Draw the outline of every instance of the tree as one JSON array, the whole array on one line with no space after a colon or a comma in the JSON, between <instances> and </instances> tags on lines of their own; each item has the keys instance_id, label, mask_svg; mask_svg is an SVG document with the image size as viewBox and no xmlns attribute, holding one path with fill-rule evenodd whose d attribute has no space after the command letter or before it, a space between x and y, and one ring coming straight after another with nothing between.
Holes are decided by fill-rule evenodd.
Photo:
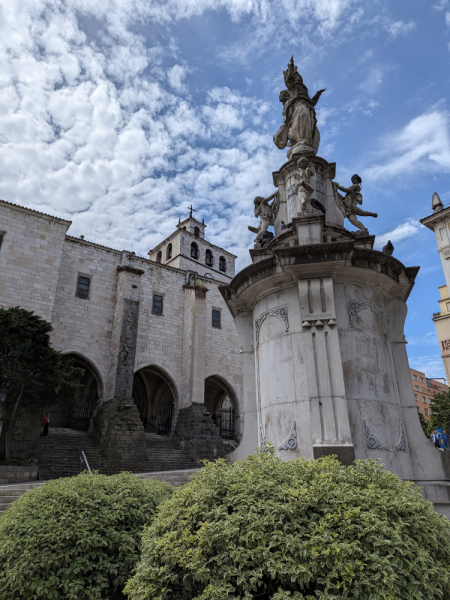
<instances>
[{"instance_id":1,"label":"tree","mask_svg":"<svg viewBox=\"0 0 450 600\"><path fill-rule=\"evenodd\" d=\"M50 481L38 488L28 491L0 516L0 600L98 600L111 597L116 591L121 591L139 557L140 535L143 527L151 522L156 506L170 495L175 488L159 480L143 480L129 472L113 476L93 475L85 472L77 476Z\"/></svg>"},{"instance_id":2,"label":"tree","mask_svg":"<svg viewBox=\"0 0 450 600\"><path fill-rule=\"evenodd\" d=\"M423 499L419 490L372 460L359 460L350 466L342 466L334 456L313 460L298 459L285 462L275 456L272 448L271 452L258 451L243 461L230 464L222 459L208 464L194 476L193 480L160 506L152 524L144 531L141 560L124 590L131 600L336 600L340 599L367 600L436 600L448 597L450 590L450 520L436 513L431 502Z\"/></svg>"},{"instance_id":3,"label":"tree","mask_svg":"<svg viewBox=\"0 0 450 600\"><path fill-rule=\"evenodd\" d=\"M430 421L433 428L439 426L446 431L450 431L450 390L445 392L441 392L433 398L433 403L431 406L431 416Z\"/></svg>"},{"instance_id":4,"label":"tree","mask_svg":"<svg viewBox=\"0 0 450 600\"><path fill-rule=\"evenodd\" d=\"M6 309L0 308L0 330L1 334L0 355L0 388L6 388L7 392L5 403L5 459L10 460L11 436L15 426L18 408L26 402L30 402L36 407L51 403L58 399L73 396L80 387L79 381L83 374L83 370L75 367L71 361L64 360L62 355L50 346L50 334L52 327L48 322L31 312L18 307Z\"/></svg>"},{"instance_id":5,"label":"tree","mask_svg":"<svg viewBox=\"0 0 450 600\"><path fill-rule=\"evenodd\" d=\"M430 427L430 426L429 422L426 421L423 415L420 411L418 411L419 419L421 426L426 437L429 437L430 433L429 431Z\"/></svg>"}]
</instances>

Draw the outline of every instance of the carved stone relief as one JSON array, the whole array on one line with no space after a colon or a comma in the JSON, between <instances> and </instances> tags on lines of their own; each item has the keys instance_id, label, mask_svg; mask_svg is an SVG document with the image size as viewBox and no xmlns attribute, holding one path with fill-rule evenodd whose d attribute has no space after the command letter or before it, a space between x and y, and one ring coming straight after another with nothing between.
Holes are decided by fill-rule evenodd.
<instances>
[{"instance_id":1,"label":"carved stone relief","mask_svg":"<svg viewBox=\"0 0 450 600\"><path fill-rule=\"evenodd\" d=\"M275 316L281 319L284 323L286 333L289 329L288 312L288 306L282 306L270 310L260 315L255 321L255 326L256 342L259 343L260 330L263 322L269 316Z\"/></svg>"},{"instance_id":2,"label":"carved stone relief","mask_svg":"<svg viewBox=\"0 0 450 600\"><path fill-rule=\"evenodd\" d=\"M369 307L378 315L382 324L384 332L386 333L386 324L383 310L371 303L352 300L348 300L348 305L347 303L349 318L350 326L354 327L354 320L356 315L360 310L364 308Z\"/></svg>"},{"instance_id":3,"label":"carved stone relief","mask_svg":"<svg viewBox=\"0 0 450 600\"><path fill-rule=\"evenodd\" d=\"M297 447L297 438L296 425L296 421L294 420L288 437L278 448L278 450L295 450Z\"/></svg>"},{"instance_id":4,"label":"carved stone relief","mask_svg":"<svg viewBox=\"0 0 450 600\"><path fill-rule=\"evenodd\" d=\"M406 451L406 440L404 432L403 424L401 424L400 438L397 444L393 448L381 441L372 433L365 417L362 418L363 426L366 444L366 447L371 450L401 451Z\"/></svg>"},{"instance_id":5,"label":"carved stone relief","mask_svg":"<svg viewBox=\"0 0 450 600\"><path fill-rule=\"evenodd\" d=\"M292 221L293 217L297 217L297 204L296 185L292 185L288 188L287 192L288 198L288 203L289 221Z\"/></svg>"},{"instance_id":6,"label":"carved stone relief","mask_svg":"<svg viewBox=\"0 0 450 600\"><path fill-rule=\"evenodd\" d=\"M325 206L325 201L324 180L323 175L319 172L317 170L316 175L316 197L319 202L323 205Z\"/></svg>"}]
</instances>

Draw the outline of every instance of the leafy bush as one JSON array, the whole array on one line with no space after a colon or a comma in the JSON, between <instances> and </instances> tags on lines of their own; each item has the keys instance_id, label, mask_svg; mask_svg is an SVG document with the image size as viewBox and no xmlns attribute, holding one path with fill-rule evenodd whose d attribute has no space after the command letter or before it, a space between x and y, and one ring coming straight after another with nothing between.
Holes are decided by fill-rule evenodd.
<instances>
[{"instance_id":1,"label":"leafy bush","mask_svg":"<svg viewBox=\"0 0 450 600\"><path fill-rule=\"evenodd\" d=\"M190 482L162 505L151 525L144 532L142 557L124 592L133 600L232 600L275 600L332 599L385 600L440 599L450 594L450 521L435 512L431 503L423 499L418 490L371 460L359 461L348 467L342 466L333 456L313 461L299 460L283 462L274 456L273 449L268 454L260 451L246 460L231 465L222 460L207 464Z\"/></svg>"},{"instance_id":2,"label":"leafy bush","mask_svg":"<svg viewBox=\"0 0 450 600\"><path fill-rule=\"evenodd\" d=\"M140 534L144 525L150 523L157 505L171 494L172 486L156 480L142 480L130 473L108 476L84 473L74 477L55 480L29 491L17 500L0 518L0 600L95 600L108 597L117 590L121 590L137 561L139 554Z\"/></svg>"}]
</instances>

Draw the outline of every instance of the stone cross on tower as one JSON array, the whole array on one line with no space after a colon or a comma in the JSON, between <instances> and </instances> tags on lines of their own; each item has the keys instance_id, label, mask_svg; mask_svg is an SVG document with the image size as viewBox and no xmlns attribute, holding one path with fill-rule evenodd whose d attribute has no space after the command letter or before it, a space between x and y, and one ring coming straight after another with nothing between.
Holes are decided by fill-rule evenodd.
<instances>
[{"instance_id":1,"label":"stone cross on tower","mask_svg":"<svg viewBox=\"0 0 450 600\"><path fill-rule=\"evenodd\" d=\"M190 210L190 217L191 219L193 215L191 214L196 211L195 210L194 208L193 210L192 204L191 202L191 206L187 208Z\"/></svg>"}]
</instances>

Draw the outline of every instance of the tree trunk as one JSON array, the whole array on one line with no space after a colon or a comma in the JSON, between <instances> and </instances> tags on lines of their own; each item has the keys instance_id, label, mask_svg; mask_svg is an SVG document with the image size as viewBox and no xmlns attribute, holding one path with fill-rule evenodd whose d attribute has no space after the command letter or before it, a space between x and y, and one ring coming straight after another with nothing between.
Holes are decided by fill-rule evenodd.
<instances>
[{"instance_id":1,"label":"tree trunk","mask_svg":"<svg viewBox=\"0 0 450 600\"><path fill-rule=\"evenodd\" d=\"M11 458L11 435L14 428L16 415L17 411L21 398L23 394L23 387L22 387L18 396L15 402L11 415L7 429L5 429L5 461L8 462Z\"/></svg>"}]
</instances>

